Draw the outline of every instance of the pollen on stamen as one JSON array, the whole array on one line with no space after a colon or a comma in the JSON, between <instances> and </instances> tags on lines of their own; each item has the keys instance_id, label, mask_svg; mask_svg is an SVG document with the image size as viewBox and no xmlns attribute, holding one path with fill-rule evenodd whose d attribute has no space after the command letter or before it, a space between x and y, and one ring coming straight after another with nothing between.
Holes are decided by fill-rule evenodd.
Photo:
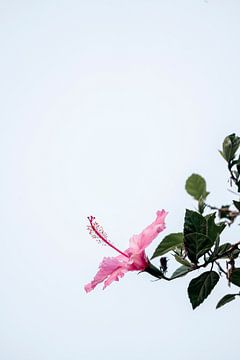
<instances>
[{"instance_id":1,"label":"pollen on stamen","mask_svg":"<svg viewBox=\"0 0 240 360\"><path fill-rule=\"evenodd\" d=\"M95 220L95 217L92 217L92 216L88 218L90 222L90 225L87 226L87 230L89 231L90 236L100 244L106 246L106 244L103 240L98 234L99 234L105 239L109 242L107 234L104 230L102 226Z\"/></svg>"}]
</instances>

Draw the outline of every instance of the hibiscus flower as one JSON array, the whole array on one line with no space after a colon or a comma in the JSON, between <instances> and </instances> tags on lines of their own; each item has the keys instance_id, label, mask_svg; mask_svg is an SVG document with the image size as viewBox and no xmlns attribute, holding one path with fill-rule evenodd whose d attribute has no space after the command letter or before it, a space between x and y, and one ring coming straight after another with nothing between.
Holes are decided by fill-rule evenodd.
<instances>
[{"instance_id":1,"label":"hibiscus flower","mask_svg":"<svg viewBox=\"0 0 240 360\"><path fill-rule=\"evenodd\" d=\"M166 210L162 210L157 212L157 216L154 222L147 226L140 234L132 236L129 241L129 248L123 252L109 242L106 234L101 226L95 221L95 217L92 216L88 218L90 223L88 227L90 233L93 238L96 238L109 246L119 253L119 255L115 257L104 257L102 262L100 263L98 271L94 278L91 282L84 286L86 292L92 291L99 283L104 282L103 290L114 281L119 281L119 278L123 277L127 271L145 271L149 268L150 264L145 252L145 248L157 237L159 233L165 229L165 218L167 214Z\"/></svg>"}]
</instances>

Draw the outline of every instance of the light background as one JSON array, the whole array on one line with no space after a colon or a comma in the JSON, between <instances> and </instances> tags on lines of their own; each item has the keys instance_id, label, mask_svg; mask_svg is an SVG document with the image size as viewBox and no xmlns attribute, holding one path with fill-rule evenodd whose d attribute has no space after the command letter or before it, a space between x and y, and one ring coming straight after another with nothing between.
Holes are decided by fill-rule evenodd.
<instances>
[{"instance_id":1,"label":"light background","mask_svg":"<svg viewBox=\"0 0 240 360\"><path fill-rule=\"evenodd\" d=\"M182 230L184 208L196 206L184 191L185 179L193 172L198 172L207 178L211 204L228 203L232 197L228 190L226 166L217 151L226 135L239 131L240 37L240 3L236 0L188 0L51 1L0 1L0 100L0 157L1 163L0 194L0 359L5 360L95 360L146 359L197 360L202 358L223 360L238 354L239 332L239 305L237 301L217 312L214 308L219 298L229 291L226 285L221 284L201 307L193 312L185 293L189 279L180 279L174 283L152 282L150 276L131 273L104 291L99 287L88 295L83 292L83 285L91 280L103 256L115 255L113 251L94 242L86 232L86 217L91 214L97 216L114 243L122 249L126 248L130 235L139 232L155 218L155 210L165 208L168 212L167 229L149 249L149 255L165 233ZM239 240L238 228L231 231L231 241Z\"/></svg>"}]
</instances>

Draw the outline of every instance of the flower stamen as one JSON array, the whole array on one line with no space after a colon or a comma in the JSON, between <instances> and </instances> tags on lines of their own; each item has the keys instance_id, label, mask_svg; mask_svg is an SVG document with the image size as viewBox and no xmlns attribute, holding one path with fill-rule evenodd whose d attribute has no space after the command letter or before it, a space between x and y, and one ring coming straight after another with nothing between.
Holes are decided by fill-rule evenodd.
<instances>
[{"instance_id":1,"label":"flower stamen","mask_svg":"<svg viewBox=\"0 0 240 360\"><path fill-rule=\"evenodd\" d=\"M87 227L91 236L95 239L97 239L101 241L109 246L122 255L128 258L128 255L123 252L117 248L107 240L107 235L102 226L95 221L95 217L91 216L87 218L89 219L90 225Z\"/></svg>"}]
</instances>

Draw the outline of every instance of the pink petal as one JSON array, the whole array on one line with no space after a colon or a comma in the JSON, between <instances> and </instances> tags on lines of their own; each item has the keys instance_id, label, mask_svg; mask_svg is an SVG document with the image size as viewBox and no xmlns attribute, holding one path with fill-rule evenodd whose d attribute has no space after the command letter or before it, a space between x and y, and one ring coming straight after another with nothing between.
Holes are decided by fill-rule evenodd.
<instances>
[{"instance_id":1,"label":"pink petal","mask_svg":"<svg viewBox=\"0 0 240 360\"><path fill-rule=\"evenodd\" d=\"M146 268L149 264L147 257L144 250L140 250L142 251L132 252L132 254L128 262L128 270L130 271L134 271L134 270L138 271L142 271L146 269Z\"/></svg>"},{"instance_id":2,"label":"pink petal","mask_svg":"<svg viewBox=\"0 0 240 360\"><path fill-rule=\"evenodd\" d=\"M113 280L118 281L120 276L121 277L125 275L123 274L127 271L126 266L127 262L124 262L122 256L119 256L115 257L105 257L99 266L99 270L92 281L84 286L85 291L88 292L92 291L97 285L105 280L106 280L104 284L104 288L109 285L110 285Z\"/></svg>"},{"instance_id":3,"label":"pink petal","mask_svg":"<svg viewBox=\"0 0 240 360\"><path fill-rule=\"evenodd\" d=\"M144 229L141 233L137 235L133 235L130 240L130 248L134 251L139 250L143 250L157 237L159 233L165 229L165 218L167 214L168 213L164 210L160 210L162 211L157 211L157 217L155 221Z\"/></svg>"},{"instance_id":4,"label":"pink petal","mask_svg":"<svg viewBox=\"0 0 240 360\"><path fill-rule=\"evenodd\" d=\"M108 286L114 281L119 281L119 278L122 278L128 270L126 267L123 267L116 269L107 279L104 283L104 285L103 289L104 289Z\"/></svg>"}]
</instances>

